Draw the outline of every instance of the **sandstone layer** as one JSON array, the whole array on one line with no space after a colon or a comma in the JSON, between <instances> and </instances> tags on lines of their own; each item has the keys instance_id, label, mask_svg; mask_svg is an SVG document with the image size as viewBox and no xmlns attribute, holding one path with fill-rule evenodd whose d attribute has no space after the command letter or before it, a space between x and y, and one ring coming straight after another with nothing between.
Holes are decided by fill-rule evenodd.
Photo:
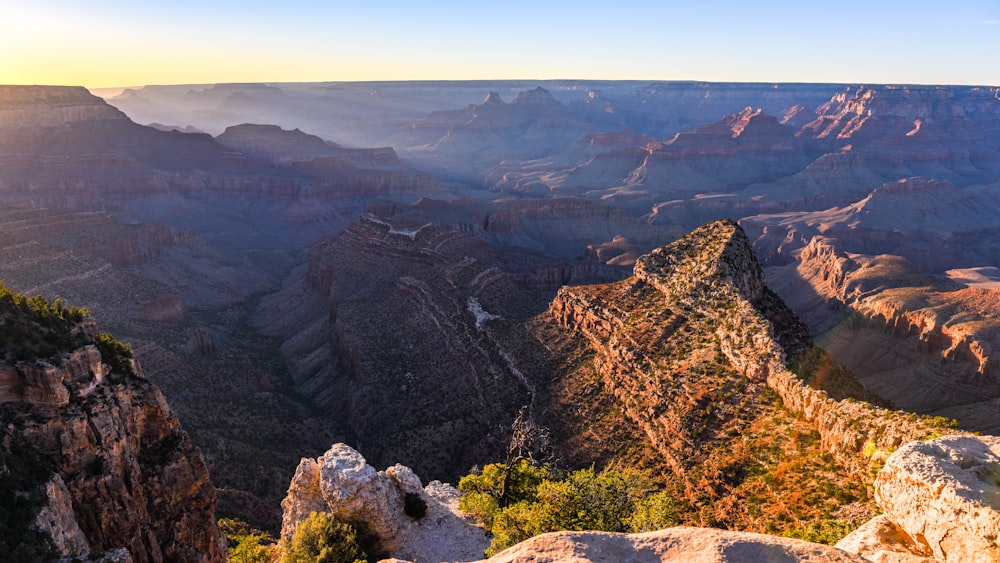
<instances>
[{"instance_id":1,"label":"sandstone layer","mask_svg":"<svg viewBox=\"0 0 1000 563\"><path fill-rule=\"evenodd\" d=\"M775 288L818 334L817 339L840 361L848 365L865 385L900 408L956 418L967 428L989 432L996 431L988 402L1000 395L995 353L1000 342L996 305L1000 296L994 287L966 287L939 276L928 276L900 257L888 255L873 256L843 252L837 240L817 236L795 253L796 263L770 268L768 274Z\"/></svg>"}]
</instances>

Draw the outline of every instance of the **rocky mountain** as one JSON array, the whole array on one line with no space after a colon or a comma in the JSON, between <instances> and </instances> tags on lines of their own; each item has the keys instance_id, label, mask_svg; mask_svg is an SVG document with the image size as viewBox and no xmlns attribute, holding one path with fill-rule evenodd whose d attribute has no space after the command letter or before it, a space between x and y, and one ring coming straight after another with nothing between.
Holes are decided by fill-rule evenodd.
<instances>
[{"instance_id":1,"label":"rocky mountain","mask_svg":"<svg viewBox=\"0 0 1000 563\"><path fill-rule=\"evenodd\" d=\"M0 447L0 480L4 480L2 557L25 561L45 556L50 548L65 556L85 556L90 553L120 551L132 561L223 561L226 547L215 521L215 492L200 452L193 445L157 387L145 378L139 365L125 346L98 332L95 323L76 310L14 293L5 288L0 309L3 331L3 365L0 369L0 410L4 423Z\"/></svg>"},{"instance_id":2,"label":"rocky mountain","mask_svg":"<svg viewBox=\"0 0 1000 563\"><path fill-rule=\"evenodd\" d=\"M497 249L477 237L431 222L417 222L405 215L384 217L366 214L332 240L311 248L307 268L289 281L284 291L263 301L257 315L264 332L284 338L283 350L290 359L299 385L339 419L368 458L378 465L394 458L433 478L453 479L500 447L496 431L533 390L520 365L524 343L518 327L522 321L541 310L556 287L570 280L619 279L621 268L583 259L567 263L546 254L517 248ZM381 407L386 404L399 405L395 410Z\"/></svg>"},{"instance_id":3,"label":"rocky mountain","mask_svg":"<svg viewBox=\"0 0 1000 563\"><path fill-rule=\"evenodd\" d=\"M812 345L807 330L764 283L764 274L743 231L731 221L710 224L637 260L632 277L607 285L564 286L546 307L544 299L553 290L514 283L518 270L534 262L500 262L480 240L432 225L367 216L336 238L314 249L306 279L310 292L290 286L282 299L264 302L261 318L275 318L273 311L284 310L284 322L319 309L326 318L312 320L308 332L285 340L284 351L308 377L298 383L332 411L344 413L349 438L367 458L382 466L402 459L432 478L456 479L448 470L498 456L511 411L525 405L533 419L550 430L557 458L568 467L625 465L648 468L683 502L682 523L775 533L774 514L785 514L789 521L838 521L855 528L874 512L857 471L913 438L950 431L946 423L871 406L881 401ZM788 506L783 491L793 490L812 500ZM263 329L276 335L288 330L277 322ZM357 285L362 272L375 283ZM400 405L391 412L377 405Z\"/></svg>"},{"instance_id":4,"label":"rocky mountain","mask_svg":"<svg viewBox=\"0 0 1000 563\"><path fill-rule=\"evenodd\" d=\"M284 160L305 160L334 154L339 146L297 129L286 131L275 125L242 124L229 127L215 139L222 145L252 156L276 162Z\"/></svg>"},{"instance_id":5,"label":"rocky mountain","mask_svg":"<svg viewBox=\"0 0 1000 563\"><path fill-rule=\"evenodd\" d=\"M753 428L757 416L773 425L782 415L768 406L766 387L781 396L784 407L814 422L823 448L848 466L857 463L857 455L869 441L879 448L891 448L926 431L904 416L842 399L856 397L878 402L850 376L810 359L808 331L764 284L764 275L743 231L731 222L718 222L706 226L637 260L633 277L612 285L564 288L534 326L538 338L554 349L553 342L562 343L557 355L566 359L550 383L548 399L552 412L579 412L575 416L553 417L549 423L567 443L580 443L578 435L598 433L596 442L619 448L640 443L664 459L671 472L695 487L716 456L738 466L742 463L723 437L736 430L731 425ZM614 436L626 427L600 415L620 408L634 425L633 442ZM598 459L610 459L622 452L606 451ZM591 456L585 446L577 455ZM797 365L798 376L785 365ZM571 338L557 336L568 331Z\"/></svg>"},{"instance_id":6,"label":"rocky mountain","mask_svg":"<svg viewBox=\"0 0 1000 563\"><path fill-rule=\"evenodd\" d=\"M749 217L742 221L755 237L755 245L769 263L787 263L795 252L807 244L813 236L822 235L844 252L875 255L890 254L904 257L922 271L929 273L941 273L950 269L981 266L994 263L998 255L993 234L1000 226L996 212L1000 205L1000 189L996 184L958 188L950 183L914 177L886 183L874 189L863 198L848 205L810 212L797 212Z\"/></svg>"},{"instance_id":7,"label":"rocky mountain","mask_svg":"<svg viewBox=\"0 0 1000 563\"><path fill-rule=\"evenodd\" d=\"M959 186L993 182L997 177L1000 165L996 157L996 148L1000 135L1000 123L997 118L1000 102L995 88L975 87L922 87L888 86L877 88L861 86L847 89L817 108L817 119L803 126L797 133L831 147L843 147L861 152L877 170L888 176L887 180L912 176L922 176L949 181Z\"/></svg>"},{"instance_id":8,"label":"rocky mountain","mask_svg":"<svg viewBox=\"0 0 1000 563\"><path fill-rule=\"evenodd\" d=\"M342 422L346 435L364 446L364 454L376 464L399 461L432 478L453 479L499 447L497 429L509 422L511 412L528 400L533 385L524 380L524 362L536 364L535 346L523 332L522 321L543 310L561 285L621 280L638 254L671 234L667 229L650 226L612 208L577 197L554 200L443 201L426 199L412 205L377 205L335 237L310 249L305 267L295 270L284 282L284 290L261 300L255 316L258 327L283 341L282 351L289 361L296 384ZM388 400L406 407L392 413L376 406Z\"/></svg>"},{"instance_id":9,"label":"rocky mountain","mask_svg":"<svg viewBox=\"0 0 1000 563\"><path fill-rule=\"evenodd\" d=\"M508 80L504 81L459 81L248 84L150 86L127 90L109 101L140 123L154 122L193 126L217 135L230 125L263 121L291 129L309 130L339 143L363 146L380 145L407 126L435 111L453 111L484 100L493 91L502 100L511 100L527 90L542 87L580 119L608 131L626 127L666 139L679 131L718 120L719 116L734 113L747 106L760 107L773 116L797 113L799 121L814 119L813 109L844 89L845 85L741 83L601 81L593 80ZM225 100L239 94L243 108Z\"/></svg>"},{"instance_id":10,"label":"rocky mountain","mask_svg":"<svg viewBox=\"0 0 1000 563\"><path fill-rule=\"evenodd\" d=\"M958 419L965 428L994 432L990 404L998 393L993 353L996 348L997 319L995 314L996 290L989 287L967 287L944 278L923 274L904 259L888 255L875 256L843 253L822 237L816 237L797 254L799 262L767 270L776 288L794 308L801 310L818 335L818 339L837 359L850 367L865 385L901 408Z\"/></svg>"},{"instance_id":11,"label":"rocky mountain","mask_svg":"<svg viewBox=\"0 0 1000 563\"><path fill-rule=\"evenodd\" d=\"M229 127L215 139L224 146L250 156L278 164L297 163L296 170L310 169L362 175L363 171L356 168L372 168L398 172L400 168L399 159L392 147L348 149L297 129L288 131L274 125L243 124ZM312 162L318 166L307 167L304 163Z\"/></svg>"}]
</instances>

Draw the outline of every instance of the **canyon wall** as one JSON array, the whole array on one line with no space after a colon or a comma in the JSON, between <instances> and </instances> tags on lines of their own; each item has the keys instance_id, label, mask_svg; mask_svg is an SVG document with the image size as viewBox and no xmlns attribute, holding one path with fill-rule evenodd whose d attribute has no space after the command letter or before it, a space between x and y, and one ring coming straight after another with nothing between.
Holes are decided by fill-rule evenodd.
<instances>
[{"instance_id":1,"label":"canyon wall","mask_svg":"<svg viewBox=\"0 0 1000 563\"><path fill-rule=\"evenodd\" d=\"M200 452L195 449L158 389L144 377L137 361L120 355L112 360L90 344L64 354L59 365L42 360L7 363L0 368L0 411L5 422L2 439L5 452L15 444L36 456L41 472L49 472L43 506L39 508L36 525L50 536L58 551L69 556L125 548L135 562L224 561L226 545L215 522L215 492ZM96 326L87 321L76 329L96 336Z\"/></svg>"}]
</instances>

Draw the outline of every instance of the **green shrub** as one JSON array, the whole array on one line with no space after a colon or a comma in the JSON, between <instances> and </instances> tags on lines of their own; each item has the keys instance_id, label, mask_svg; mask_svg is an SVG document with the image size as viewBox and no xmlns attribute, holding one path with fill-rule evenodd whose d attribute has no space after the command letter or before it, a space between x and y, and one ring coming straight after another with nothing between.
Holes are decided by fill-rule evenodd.
<instances>
[{"instance_id":1,"label":"green shrub","mask_svg":"<svg viewBox=\"0 0 1000 563\"><path fill-rule=\"evenodd\" d=\"M491 528L493 516L501 508L500 504L505 476L503 463L494 463L483 468L481 472L474 472L463 477L460 481L458 487L463 494L460 504L460 509L474 517L487 528ZM539 485L550 476L548 470L533 465L526 459L521 459L511 465L508 480L507 504L511 505L521 501L537 501L537 490Z\"/></svg>"},{"instance_id":2,"label":"green shrub","mask_svg":"<svg viewBox=\"0 0 1000 563\"><path fill-rule=\"evenodd\" d=\"M546 506L551 519L549 531L560 530L591 530L615 532L627 531L635 506L635 501L648 493L648 480L639 473L608 470L598 473L591 468L571 472L563 481L544 481L538 488L539 501Z\"/></svg>"},{"instance_id":3,"label":"green shrub","mask_svg":"<svg viewBox=\"0 0 1000 563\"><path fill-rule=\"evenodd\" d=\"M650 478L643 472L606 470L598 472L591 468L571 472L562 478L555 478L546 469L533 466L525 459L513 465L509 485L511 503L506 506L499 506L503 479L503 464L490 464L481 471L462 478L459 487L463 494L460 503L460 509L476 518L491 532L493 539L486 554L491 555L538 534L561 530L591 530L621 532L630 531L638 500L649 495L652 489ZM646 516L650 521L654 516Z\"/></svg>"},{"instance_id":4,"label":"green shrub","mask_svg":"<svg viewBox=\"0 0 1000 563\"><path fill-rule=\"evenodd\" d=\"M784 536L822 544L833 545L851 532L854 526L848 522L830 519L826 519L820 522L814 522L790 528L783 533Z\"/></svg>"},{"instance_id":5,"label":"green shrub","mask_svg":"<svg viewBox=\"0 0 1000 563\"><path fill-rule=\"evenodd\" d=\"M678 525L681 521L677 502L670 491L660 491L636 502L630 523L632 532L643 532L659 530Z\"/></svg>"},{"instance_id":6,"label":"green shrub","mask_svg":"<svg viewBox=\"0 0 1000 563\"><path fill-rule=\"evenodd\" d=\"M352 563L366 560L367 556L358 543L358 532L352 525L336 520L331 514L320 512L312 512L297 528L284 553L281 563Z\"/></svg>"},{"instance_id":7,"label":"green shrub","mask_svg":"<svg viewBox=\"0 0 1000 563\"><path fill-rule=\"evenodd\" d=\"M112 373L129 376L135 376L131 366L132 351L129 345L117 340L111 335L107 333L100 333L97 337L95 344L101 354L103 362L109 365Z\"/></svg>"},{"instance_id":8,"label":"green shrub","mask_svg":"<svg viewBox=\"0 0 1000 563\"><path fill-rule=\"evenodd\" d=\"M545 505L535 502L520 501L505 508L496 514L490 531L493 536L491 543L485 552L486 556L491 556L505 549L532 537L546 532L553 531L552 518Z\"/></svg>"},{"instance_id":9,"label":"green shrub","mask_svg":"<svg viewBox=\"0 0 1000 563\"><path fill-rule=\"evenodd\" d=\"M228 561L232 563L267 563L271 561L274 548L274 538L265 532L251 528L248 524L236 519L220 519L219 524L220 528L227 540L228 546Z\"/></svg>"}]
</instances>

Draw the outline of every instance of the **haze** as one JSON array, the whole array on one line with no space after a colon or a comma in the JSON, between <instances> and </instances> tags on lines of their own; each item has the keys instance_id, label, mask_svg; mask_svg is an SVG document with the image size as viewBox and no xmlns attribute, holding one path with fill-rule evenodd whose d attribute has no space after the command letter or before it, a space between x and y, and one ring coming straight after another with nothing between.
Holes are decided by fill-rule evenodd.
<instances>
[{"instance_id":1,"label":"haze","mask_svg":"<svg viewBox=\"0 0 1000 563\"><path fill-rule=\"evenodd\" d=\"M361 3L231 1L203 2L138 3L121 0L40 0L29 4L15 0L0 0L0 84L69 84L99 87L181 83L451 79L549 78L871 83L1000 84L1000 4L990 0L961 0L944 4L929 1L809 3L779 1L682 3L627 0L610 4L590 1L475 3L377 1Z\"/></svg>"}]
</instances>

